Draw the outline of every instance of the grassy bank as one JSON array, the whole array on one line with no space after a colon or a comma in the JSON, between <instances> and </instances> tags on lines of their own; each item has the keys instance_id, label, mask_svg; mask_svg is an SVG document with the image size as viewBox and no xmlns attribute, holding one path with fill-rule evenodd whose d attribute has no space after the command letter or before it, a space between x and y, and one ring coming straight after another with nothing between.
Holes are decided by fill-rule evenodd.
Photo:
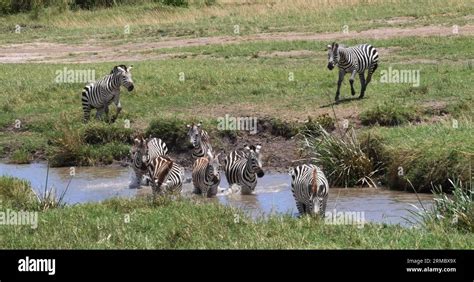
<instances>
[{"instance_id":1,"label":"grassy bank","mask_svg":"<svg viewBox=\"0 0 474 282\"><path fill-rule=\"evenodd\" d=\"M1 248L24 249L28 248L39 249L43 248L62 249L169 249L201 248L228 249L289 249L424 249L474 249L472 234L446 226L433 225L430 229L422 228L404 228L399 226L367 224L360 228L355 225L329 225L320 220L308 217L294 218L287 216L273 216L267 220L254 221L236 209L209 202L186 199L175 200L159 199L153 202L150 198L128 200L122 199L113 199L100 203L76 205L39 212L37 229L33 229L29 226L0 225ZM34 206L24 206L29 201L25 195L19 197L5 192L28 187L25 183L3 177L0 180L0 199L2 199L1 212L7 209L35 211Z\"/></svg>"}]
</instances>

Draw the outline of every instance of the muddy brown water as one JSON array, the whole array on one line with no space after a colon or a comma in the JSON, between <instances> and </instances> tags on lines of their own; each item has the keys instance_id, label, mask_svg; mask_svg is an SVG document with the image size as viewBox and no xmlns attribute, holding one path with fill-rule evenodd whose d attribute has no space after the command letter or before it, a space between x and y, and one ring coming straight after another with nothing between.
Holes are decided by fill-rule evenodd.
<instances>
[{"instance_id":1,"label":"muddy brown water","mask_svg":"<svg viewBox=\"0 0 474 282\"><path fill-rule=\"evenodd\" d=\"M392 224L411 225L405 218L411 218L410 210L416 209L412 205L422 207L415 194L401 191L396 191L380 188L331 188L326 211L336 215L341 212L356 213L366 222L372 222ZM227 182L223 174L218 195L213 201L239 208L254 218L276 214L289 214L293 216L298 215L293 197L291 193L289 176L285 173L268 172L264 177L260 178L254 195L243 195L229 192ZM130 168L115 166L105 167L75 167L75 175L72 179L64 199L66 203L71 204L100 201L114 197L132 197L142 194L150 193L151 189L147 187L140 189L129 189L129 184L134 173ZM43 191L45 184L47 165L43 163L36 163L25 165L17 165L0 163L0 175L8 175L28 180L37 191ZM48 186L53 186L59 193L64 190L70 179L70 168L50 168ZM422 203L426 208L431 205L433 199L431 194L419 194ZM187 182L183 188L183 193L189 196L199 197L191 194L192 184ZM189 171L186 176L189 178Z\"/></svg>"}]
</instances>

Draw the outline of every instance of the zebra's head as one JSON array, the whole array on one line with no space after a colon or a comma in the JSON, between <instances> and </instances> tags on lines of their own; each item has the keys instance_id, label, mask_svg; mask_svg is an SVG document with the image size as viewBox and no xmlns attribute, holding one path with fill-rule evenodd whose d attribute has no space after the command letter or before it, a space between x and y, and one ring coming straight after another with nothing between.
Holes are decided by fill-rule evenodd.
<instances>
[{"instance_id":1,"label":"zebra's head","mask_svg":"<svg viewBox=\"0 0 474 282\"><path fill-rule=\"evenodd\" d=\"M261 154L260 151L262 146L259 144L255 146L250 144L250 146L246 145L244 147L245 151L244 151L250 163L250 167L253 172L257 174L257 178L258 176L260 178L264 176L264 172L262 168Z\"/></svg>"},{"instance_id":2,"label":"zebra's head","mask_svg":"<svg viewBox=\"0 0 474 282\"><path fill-rule=\"evenodd\" d=\"M339 46L338 43L334 42L332 44L327 46L328 50L328 63L327 67L330 71L331 70L338 64L339 58L338 50Z\"/></svg>"},{"instance_id":3,"label":"zebra's head","mask_svg":"<svg viewBox=\"0 0 474 282\"><path fill-rule=\"evenodd\" d=\"M324 214L321 214L323 210L324 198L324 187L325 186L321 185L315 189L313 189L311 195L310 200L312 203L312 211L315 215L320 214L318 215L324 216Z\"/></svg>"},{"instance_id":4,"label":"zebra's head","mask_svg":"<svg viewBox=\"0 0 474 282\"><path fill-rule=\"evenodd\" d=\"M190 142L194 148L199 147L201 142L201 132L202 134L201 122L197 124L192 123L191 125L187 125L188 131L188 135L190 139Z\"/></svg>"},{"instance_id":5,"label":"zebra's head","mask_svg":"<svg viewBox=\"0 0 474 282\"><path fill-rule=\"evenodd\" d=\"M120 81L120 85L124 86L128 91L132 91L134 88L134 84L132 78L131 70L133 66L128 67L124 65L117 65L119 66L115 66L111 72L114 76L118 76Z\"/></svg>"},{"instance_id":6,"label":"zebra's head","mask_svg":"<svg viewBox=\"0 0 474 282\"><path fill-rule=\"evenodd\" d=\"M136 161L141 162L142 164L147 162L148 160L147 155L148 157L148 152L147 139L142 137L138 137L134 139L134 144L131 149L132 157L136 159Z\"/></svg>"},{"instance_id":7,"label":"zebra's head","mask_svg":"<svg viewBox=\"0 0 474 282\"><path fill-rule=\"evenodd\" d=\"M214 179L218 179L219 178L220 166L219 159L220 153L219 153L215 156L214 157L210 151L208 151L208 153L207 157L209 162L209 166L208 167L211 171Z\"/></svg>"}]
</instances>

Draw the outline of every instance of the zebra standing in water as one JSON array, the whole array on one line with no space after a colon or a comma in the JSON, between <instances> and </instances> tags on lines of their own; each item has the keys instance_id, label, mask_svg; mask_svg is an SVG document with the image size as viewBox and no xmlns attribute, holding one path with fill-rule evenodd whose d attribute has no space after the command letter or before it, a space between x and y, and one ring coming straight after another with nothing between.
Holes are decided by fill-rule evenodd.
<instances>
[{"instance_id":1,"label":"zebra standing in water","mask_svg":"<svg viewBox=\"0 0 474 282\"><path fill-rule=\"evenodd\" d=\"M225 174L230 188L234 183L240 186L242 194L251 194L255 189L257 182L257 177L261 178L264 176L264 172L262 168L261 153L260 154L261 146L260 144L256 146L244 146L244 151L238 152L239 151L234 151L229 154L225 160Z\"/></svg>"},{"instance_id":2,"label":"zebra standing in water","mask_svg":"<svg viewBox=\"0 0 474 282\"><path fill-rule=\"evenodd\" d=\"M178 194L181 193L182 187L184 180L184 168L177 164L168 157L166 156L160 156L153 159L148 166L149 174L152 183L153 195L160 194L163 192L174 193Z\"/></svg>"},{"instance_id":3,"label":"zebra standing in water","mask_svg":"<svg viewBox=\"0 0 474 282\"><path fill-rule=\"evenodd\" d=\"M130 150L132 161L132 167L135 173L135 181L132 181L129 187L132 188L136 187L140 187L141 182L143 176L147 174L149 162L155 158L160 156L164 156L168 154L168 149L165 143L161 139L157 138L151 138L148 142L146 138L140 137L134 138L134 144Z\"/></svg>"},{"instance_id":4,"label":"zebra standing in water","mask_svg":"<svg viewBox=\"0 0 474 282\"><path fill-rule=\"evenodd\" d=\"M363 98L368 84L370 83L372 76L378 66L378 54L376 50L373 46L366 44L356 46L347 48L338 45L338 44L334 42L330 45L328 45L328 69L331 70L337 65L339 69L339 78L338 78L336 95L335 99L336 103L339 102L340 88L343 80L346 73L351 73L351 76L349 80L351 88L351 94L355 95L356 93L353 86L356 73L359 74L361 86L361 91L359 99ZM367 78L365 79L364 74L365 70L368 70Z\"/></svg>"},{"instance_id":5,"label":"zebra standing in water","mask_svg":"<svg viewBox=\"0 0 474 282\"><path fill-rule=\"evenodd\" d=\"M297 208L300 214L318 214L323 218L325 215L326 206L329 188L328 182L322 170L314 165L307 165L305 164L289 169L289 174L292 178L291 185L292 192L295 199Z\"/></svg>"},{"instance_id":6,"label":"zebra standing in water","mask_svg":"<svg viewBox=\"0 0 474 282\"><path fill-rule=\"evenodd\" d=\"M125 65L120 65L114 67L110 74L95 82L86 85L82 93L82 104L84 115L84 122L88 122L90 118L90 113L92 109L97 109L96 116L97 119L101 119L104 112L108 120L109 105L113 102L116 106L116 113L112 118L111 122L115 121L122 108L120 101L120 86L124 86L128 91L132 91L134 88L131 72L132 66L127 68Z\"/></svg>"},{"instance_id":7,"label":"zebra standing in water","mask_svg":"<svg viewBox=\"0 0 474 282\"><path fill-rule=\"evenodd\" d=\"M212 157L212 147L210 143L209 136L207 132L201 128L201 123L195 124L194 123L190 125L187 125L188 131L188 135L190 138L190 142L193 147L193 151L192 155L194 158L198 158L207 156L210 151Z\"/></svg>"},{"instance_id":8,"label":"zebra standing in water","mask_svg":"<svg viewBox=\"0 0 474 282\"><path fill-rule=\"evenodd\" d=\"M219 183L220 183L219 162L218 158L220 154L215 155L217 156L213 156L209 150L208 156L199 158L194 162L192 173L192 179L194 187L194 193L201 194L205 197L211 197L216 195Z\"/></svg>"}]
</instances>

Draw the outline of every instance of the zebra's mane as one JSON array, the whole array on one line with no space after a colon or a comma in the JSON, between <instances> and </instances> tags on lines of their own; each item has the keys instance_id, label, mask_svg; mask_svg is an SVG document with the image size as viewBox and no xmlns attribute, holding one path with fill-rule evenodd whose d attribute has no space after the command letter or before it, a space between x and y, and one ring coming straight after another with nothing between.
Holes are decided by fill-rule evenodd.
<instances>
[{"instance_id":1,"label":"zebra's mane","mask_svg":"<svg viewBox=\"0 0 474 282\"><path fill-rule=\"evenodd\" d=\"M117 71L118 67L120 67L124 69L126 72L127 70L127 66L125 65L117 65L119 66L115 66L110 73L111 74L112 74Z\"/></svg>"}]
</instances>

